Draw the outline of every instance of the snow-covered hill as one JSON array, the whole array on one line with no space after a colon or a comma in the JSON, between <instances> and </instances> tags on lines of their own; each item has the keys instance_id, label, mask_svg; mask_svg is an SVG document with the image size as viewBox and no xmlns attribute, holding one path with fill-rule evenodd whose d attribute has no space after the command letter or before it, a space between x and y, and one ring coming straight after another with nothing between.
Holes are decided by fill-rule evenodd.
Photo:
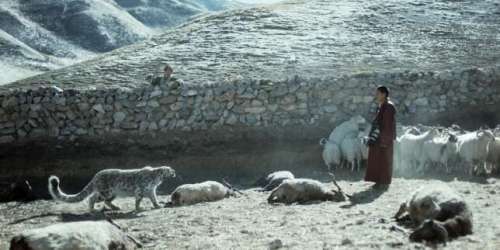
<instances>
[{"instance_id":1,"label":"snow-covered hill","mask_svg":"<svg viewBox=\"0 0 500 250\"><path fill-rule=\"evenodd\" d=\"M54 0L1 0L0 5L0 65L2 73L0 77L0 84L65 66L123 46L128 45L147 38L162 31L166 28L180 24L195 15L209 11L219 10L233 5L223 0Z\"/></svg>"}]
</instances>

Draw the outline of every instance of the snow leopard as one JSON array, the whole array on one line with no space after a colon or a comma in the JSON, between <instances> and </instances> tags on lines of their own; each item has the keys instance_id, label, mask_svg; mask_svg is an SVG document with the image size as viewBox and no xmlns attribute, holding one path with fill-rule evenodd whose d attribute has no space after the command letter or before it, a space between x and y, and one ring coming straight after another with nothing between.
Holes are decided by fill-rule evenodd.
<instances>
[{"instance_id":1,"label":"snow leopard","mask_svg":"<svg viewBox=\"0 0 500 250\"><path fill-rule=\"evenodd\" d=\"M85 187L78 194L65 194L59 187L60 180L57 176L50 176L48 182L48 189L53 199L65 202L72 203L80 202L89 196L89 208L91 212L95 212L94 206L96 202L104 201L105 205L114 210L119 210L119 207L111 202L118 196L135 195L135 207L136 211L141 211L140 204L144 196L149 198L156 209L160 207L156 194L156 190L166 177L175 177L175 170L167 166L154 167L148 166L139 169L129 169L125 170L119 169L106 169L99 171Z\"/></svg>"}]
</instances>

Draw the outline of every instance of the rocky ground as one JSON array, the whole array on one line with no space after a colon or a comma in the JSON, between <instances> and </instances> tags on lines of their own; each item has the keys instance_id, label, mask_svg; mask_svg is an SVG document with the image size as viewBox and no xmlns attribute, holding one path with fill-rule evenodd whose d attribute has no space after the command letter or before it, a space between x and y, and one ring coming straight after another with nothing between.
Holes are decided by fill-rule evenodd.
<instances>
[{"instance_id":1,"label":"rocky ground","mask_svg":"<svg viewBox=\"0 0 500 250\"><path fill-rule=\"evenodd\" d=\"M354 194L353 202L327 202L304 205L269 205L266 201L268 193L260 193L253 190L244 190L245 195L216 202L199 204L190 206L152 210L149 201L142 204L147 210L138 214L131 212L133 208L133 198L119 199L117 203L123 208L120 212L107 212L120 225L126 228L130 234L145 244L145 249L277 249L281 247L285 249L389 249L393 248L414 249L423 249L426 245L408 242L406 229L392 230L397 225L391 218L407 195L420 186L444 181L457 190L469 201L474 214L474 233L437 247L445 249L500 249L500 218L498 214L500 207L500 182L497 178L487 180L463 178L452 180L448 177L441 180L433 178L410 179L396 178L388 191L380 192L369 189L369 184L359 181L362 175L358 174L350 180L338 182L347 192ZM14 203L0 204L0 249L6 249L9 240L13 235L26 229L40 227L59 222L102 219L102 215L92 215L88 213L86 203L64 204L44 200L20 205ZM160 201L168 201L168 196L161 194ZM328 178L319 178L327 182Z\"/></svg>"},{"instance_id":2,"label":"rocky ground","mask_svg":"<svg viewBox=\"0 0 500 250\"><path fill-rule=\"evenodd\" d=\"M67 87L103 86L116 85L127 86L147 83L146 76L157 72L166 62L173 65L176 76L188 83L197 84L223 81L241 76L257 79L280 79L297 74L304 77L313 76L352 74L379 71L439 71L459 68L492 66L498 64L500 11L500 4L495 0L475 1L416 0L398 1L368 1L356 0L324 1L320 0L306 1L294 0L255 8L239 9L202 17L144 42L116 50L101 57L76 65L15 83L15 86L29 86L34 82L49 80Z\"/></svg>"}]
</instances>

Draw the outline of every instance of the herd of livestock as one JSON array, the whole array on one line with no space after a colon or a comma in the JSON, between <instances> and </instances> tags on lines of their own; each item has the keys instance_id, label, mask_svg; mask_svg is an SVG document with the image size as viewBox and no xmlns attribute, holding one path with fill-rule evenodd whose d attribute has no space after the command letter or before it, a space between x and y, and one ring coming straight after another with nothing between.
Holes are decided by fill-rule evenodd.
<instances>
[{"instance_id":1,"label":"herd of livestock","mask_svg":"<svg viewBox=\"0 0 500 250\"><path fill-rule=\"evenodd\" d=\"M494 129L480 129L476 131L467 131L456 125L449 127L426 126L422 125L412 126L402 126L397 124L397 138L394 143L393 161L395 170L408 173L421 173L432 169L445 171L449 173L453 171L461 171L477 175L496 172L500 169L500 126ZM336 167L348 167L352 170L359 170L368 157L368 147L363 142L370 130L370 126L362 116L355 116L336 127L327 138L321 138L320 143L323 147L322 158L329 169Z\"/></svg>"}]
</instances>

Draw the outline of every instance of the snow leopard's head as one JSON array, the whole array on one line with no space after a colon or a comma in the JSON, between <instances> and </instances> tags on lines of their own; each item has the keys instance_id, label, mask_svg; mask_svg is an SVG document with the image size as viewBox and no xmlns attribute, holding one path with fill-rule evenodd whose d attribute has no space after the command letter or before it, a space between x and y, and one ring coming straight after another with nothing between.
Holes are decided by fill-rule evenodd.
<instances>
[{"instance_id":1,"label":"snow leopard's head","mask_svg":"<svg viewBox=\"0 0 500 250\"><path fill-rule=\"evenodd\" d=\"M161 167L157 167L156 169L163 178L172 177L176 177L176 173L174 169L168 166L159 166Z\"/></svg>"}]
</instances>

